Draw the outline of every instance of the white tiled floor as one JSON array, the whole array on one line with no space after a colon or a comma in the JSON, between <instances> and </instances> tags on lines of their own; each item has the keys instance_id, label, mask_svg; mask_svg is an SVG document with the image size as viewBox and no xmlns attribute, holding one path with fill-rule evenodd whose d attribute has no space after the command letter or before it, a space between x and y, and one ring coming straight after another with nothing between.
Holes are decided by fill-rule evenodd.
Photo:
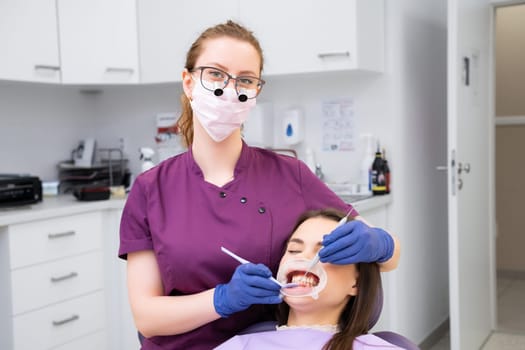
<instances>
[{"instance_id":1,"label":"white tiled floor","mask_svg":"<svg viewBox=\"0 0 525 350\"><path fill-rule=\"evenodd\" d=\"M498 278L498 330L492 334L488 341L481 350L525 350L525 280L521 279L516 279ZM450 340L448 334L445 336L429 350L450 350Z\"/></svg>"}]
</instances>

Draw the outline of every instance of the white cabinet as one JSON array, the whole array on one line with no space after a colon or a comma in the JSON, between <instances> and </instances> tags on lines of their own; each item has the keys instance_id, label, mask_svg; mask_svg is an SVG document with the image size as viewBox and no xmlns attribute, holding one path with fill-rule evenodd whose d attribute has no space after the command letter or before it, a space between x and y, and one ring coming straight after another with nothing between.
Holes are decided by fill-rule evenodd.
<instances>
[{"instance_id":1,"label":"white cabinet","mask_svg":"<svg viewBox=\"0 0 525 350\"><path fill-rule=\"evenodd\" d=\"M17 350L34 349L46 349L58 346L62 349L78 349L77 345L96 340L97 349L107 349L106 322L106 294L104 284L104 263L102 245L103 226L102 215L99 211L84 213L9 225L0 229L0 254L2 258L0 266L0 282L2 286L0 305L1 316L0 339L0 348Z\"/></svg>"},{"instance_id":2,"label":"white cabinet","mask_svg":"<svg viewBox=\"0 0 525 350\"><path fill-rule=\"evenodd\" d=\"M68 84L119 84L134 83L139 82L136 11L136 1L126 0L57 0L58 8L60 47L60 53L62 65L62 82Z\"/></svg>"},{"instance_id":3,"label":"white cabinet","mask_svg":"<svg viewBox=\"0 0 525 350\"><path fill-rule=\"evenodd\" d=\"M382 71L384 62L384 0L320 0L269 0L259 2L240 1L240 19L253 31L260 41L265 55L265 67L264 71L266 75L306 73L348 70L359 70Z\"/></svg>"},{"instance_id":4,"label":"white cabinet","mask_svg":"<svg viewBox=\"0 0 525 350\"><path fill-rule=\"evenodd\" d=\"M0 79L19 81L44 82L74 84L120 84L135 83L139 82L136 1L126 0L2 0L0 4Z\"/></svg>"},{"instance_id":5,"label":"white cabinet","mask_svg":"<svg viewBox=\"0 0 525 350\"><path fill-rule=\"evenodd\" d=\"M225 0L219 1L203 0L183 1L161 0L138 0L138 12L141 71L141 82L146 83L173 82L181 81L181 73L184 67L187 52L191 44L203 30L210 26L224 22L228 19L236 19L238 15L238 0Z\"/></svg>"},{"instance_id":6,"label":"white cabinet","mask_svg":"<svg viewBox=\"0 0 525 350\"><path fill-rule=\"evenodd\" d=\"M104 274L106 289L107 318L109 342L109 349L116 350L140 349L137 330L134 324L128 297L126 278L126 273L127 265L125 261L117 257L120 242L119 229L122 211L122 207L104 210L103 215L103 224L105 232L103 240L105 265L105 274ZM95 346L91 349L98 349Z\"/></svg>"},{"instance_id":7,"label":"white cabinet","mask_svg":"<svg viewBox=\"0 0 525 350\"><path fill-rule=\"evenodd\" d=\"M177 3L167 0L138 0L139 32L142 82L148 83L180 81L186 54L193 40L208 26L224 22L228 19L236 20L254 32L261 43L264 53L265 62L264 75L272 75L349 70L361 70L382 71L384 59L384 0L327 0L323 1L311 0L271 0L255 2L251 1L230 0L218 2L209 0Z\"/></svg>"},{"instance_id":8,"label":"white cabinet","mask_svg":"<svg viewBox=\"0 0 525 350\"><path fill-rule=\"evenodd\" d=\"M48 82L55 83L60 82L60 65L58 44L57 23L55 0L1 0L0 5L0 79L19 81Z\"/></svg>"}]
</instances>

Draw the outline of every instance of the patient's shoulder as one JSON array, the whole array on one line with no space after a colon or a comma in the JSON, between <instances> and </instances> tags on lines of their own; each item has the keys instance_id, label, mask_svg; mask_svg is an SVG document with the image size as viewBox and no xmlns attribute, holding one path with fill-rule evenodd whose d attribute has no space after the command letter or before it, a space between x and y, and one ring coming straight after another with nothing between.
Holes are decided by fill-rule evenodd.
<instances>
[{"instance_id":1,"label":"patient's shoulder","mask_svg":"<svg viewBox=\"0 0 525 350\"><path fill-rule=\"evenodd\" d=\"M383 339L372 334L365 334L367 335L362 335L356 338L353 345L353 350L380 350L403 349L388 342Z\"/></svg>"}]
</instances>

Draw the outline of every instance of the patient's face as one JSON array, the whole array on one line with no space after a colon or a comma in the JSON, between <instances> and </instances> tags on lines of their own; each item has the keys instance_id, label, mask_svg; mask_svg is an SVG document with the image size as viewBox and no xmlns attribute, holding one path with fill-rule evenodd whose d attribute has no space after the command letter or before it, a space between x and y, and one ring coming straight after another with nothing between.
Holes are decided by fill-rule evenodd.
<instances>
[{"instance_id":1,"label":"patient's face","mask_svg":"<svg viewBox=\"0 0 525 350\"><path fill-rule=\"evenodd\" d=\"M350 297L357 294L357 271L355 265L335 265L327 263L326 264L319 262L325 271L327 276L327 282L326 286L319 294L319 299L316 300L310 297L298 297L287 295L283 298L293 311L293 309L308 311L319 309L341 310L347 302ZM332 219L321 217L314 217L303 222L292 235L290 239L280 263L281 267L287 261L291 259L312 259L320 248L321 250L323 236L331 232L337 226L337 222ZM289 280L298 280L303 278L305 271L295 271L289 276ZM308 275L307 282L315 285L317 277Z\"/></svg>"}]
</instances>

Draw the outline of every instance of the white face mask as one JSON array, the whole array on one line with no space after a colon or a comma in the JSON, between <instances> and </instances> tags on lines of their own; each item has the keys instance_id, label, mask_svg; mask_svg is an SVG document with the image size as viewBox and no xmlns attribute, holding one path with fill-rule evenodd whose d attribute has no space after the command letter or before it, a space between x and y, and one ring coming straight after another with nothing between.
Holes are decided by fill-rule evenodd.
<instances>
[{"instance_id":1,"label":"white face mask","mask_svg":"<svg viewBox=\"0 0 525 350\"><path fill-rule=\"evenodd\" d=\"M224 88L224 93L220 96L215 96L213 92L207 90L202 86L200 82L196 81L192 93L191 106L200 123L212 139L216 142L221 142L229 136L245 122L251 109L256 105L256 98L249 99L245 102L240 102L234 88Z\"/></svg>"}]
</instances>

